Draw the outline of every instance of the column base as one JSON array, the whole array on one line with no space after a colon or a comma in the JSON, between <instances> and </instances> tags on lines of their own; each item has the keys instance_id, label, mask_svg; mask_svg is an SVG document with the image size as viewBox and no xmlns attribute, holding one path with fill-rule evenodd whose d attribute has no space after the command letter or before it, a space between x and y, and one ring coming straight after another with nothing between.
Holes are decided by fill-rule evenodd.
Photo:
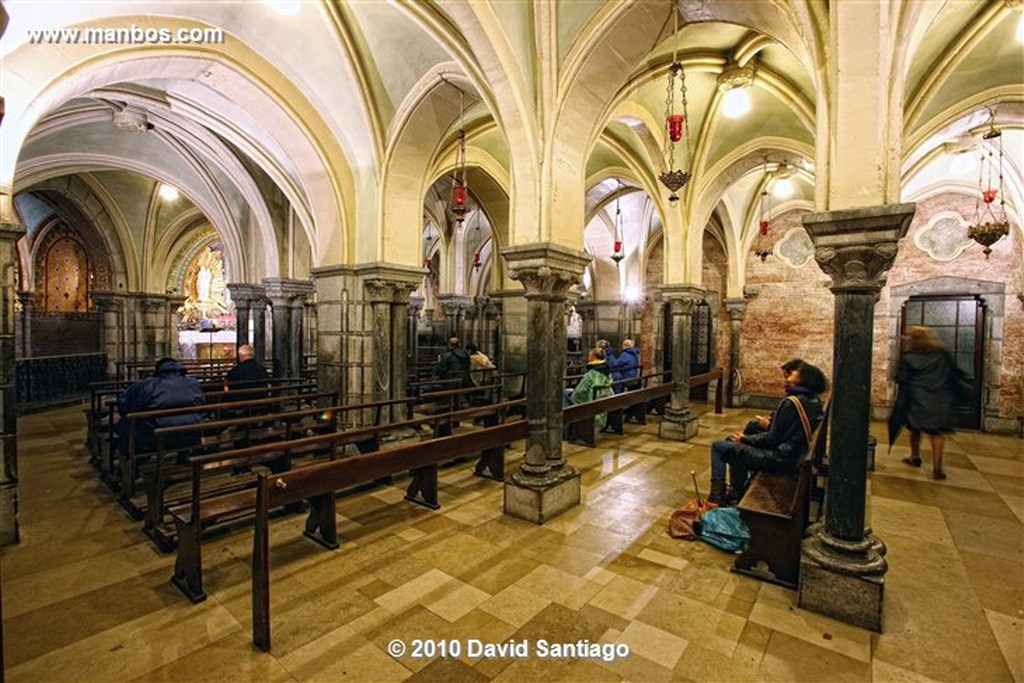
<instances>
[{"instance_id":1,"label":"column base","mask_svg":"<svg viewBox=\"0 0 1024 683\"><path fill-rule=\"evenodd\" d=\"M698 418L689 408L679 411L667 407L661 420L659 430L659 437L663 439L681 441L685 441L698 435Z\"/></svg>"},{"instance_id":2,"label":"column base","mask_svg":"<svg viewBox=\"0 0 1024 683\"><path fill-rule=\"evenodd\" d=\"M519 472L505 479L504 488L504 514L541 525L581 503L581 483L580 474L570 466L566 465L539 477L533 477Z\"/></svg>"},{"instance_id":3,"label":"column base","mask_svg":"<svg viewBox=\"0 0 1024 683\"><path fill-rule=\"evenodd\" d=\"M18 482L10 482L5 484L0 484L0 546L7 546L17 543L19 539L17 511L18 511Z\"/></svg>"},{"instance_id":4,"label":"column base","mask_svg":"<svg viewBox=\"0 0 1024 683\"><path fill-rule=\"evenodd\" d=\"M885 546L875 537L867 536L860 542L848 542L836 539L822 530L805 539L802 546L797 606L850 624L881 633L884 586L887 564L883 557Z\"/></svg>"}]
</instances>

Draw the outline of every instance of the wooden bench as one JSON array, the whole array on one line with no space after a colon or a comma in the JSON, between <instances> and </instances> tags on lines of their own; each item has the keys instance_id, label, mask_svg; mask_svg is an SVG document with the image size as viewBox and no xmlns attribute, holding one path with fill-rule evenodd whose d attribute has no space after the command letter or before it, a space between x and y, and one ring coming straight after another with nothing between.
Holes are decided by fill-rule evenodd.
<instances>
[{"instance_id":1,"label":"wooden bench","mask_svg":"<svg viewBox=\"0 0 1024 683\"><path fill-rule=\"evenodd\" d=\"M798 586L801 541L808 523L815 454L825 446L830 405L826 404L820 424L812 435L811 445L802 458L796 472L784 474L762 472L756 473L737 507L743 520L750 530L751 539L746 549L734 559L732 571L794 589ZM757 567L763 561L768 569L763 571Z\"/></svg>"},{"instance_id":2,"label":"wooden bench","mask_svg":"<svg viewBox=\"0 0 1024 683\"><path fill-rule=\"evenodd\" d=\"M201 538L203 531L214 525L232 521L251 514L255 505L255 491L249 487L210 497L203 494L202 481L209 473L226 469L274 463L279 471L291 470L290 455L298 450L325 449L330 451L332 459L339 446L364 441L370 435L378 436L389 430L403 429L418 424L438 423L458 419L470 419L478 416L487 417L487 425L498 425L515 402L510 402L384 425L376 425L224 452L211 456L190 457L192 472L191 495L186 503L172 507L168 511L174 523L178 542L173 582L192 602L205 600L202 578ZM455 453L438 446L436 452L437 458L432 464L416 468L403 467L381 471L378 475L357 483L366 484L412 469L412 476L405 495L405 500L433 509L438 509L437 488L438 464L468 454L463 452ZM473 472L479 476L499 481L504 480L504 446L477 449L480 457ZM344 460L366 457L385 457L391 449L353 456ZM420 443L433 445L444 439L432 438ZM315 469L316 464L296 470Z\"/></svg>"},{"instance_id":3,"label":"wooden bench","mask_svg":"<svg viewBox=\"0 0 1024 683\"><path fill-rule=\"evenodd\" d=\"M309 513L303 533L308 538L328 549L338 548L335 493L379 478L394 472L432 468L449 459L479 452L496 450L502 452L507 444L526 438L528 426L526 420L516 420L498 425L380 452L352 457L280 474L259 471L256 492L252 585L253 643L266 652L270 647L269 551L269 516L271 510L306 499L309 504Z\"/></svg>"},{"instance_id":4,"label":"wooden bench","mask_svg":"<svg viewBox=\"0 0 1024 683\"><path fill-rule=\"evenodd\" d=\"M234 414L241 410L251 413L260 410L271 410L293 404L300 408L302 404L315 405L324 401L329 401L332 407L337 404L337 392L306 392L292 393L285 391L279 395L242 401L231 401L194 406L128 413L127 417L127 443L123 453L119 460L119 501L134 518L141 518L141 512L130 502L135 493L135 485L138 474L138 463L152 454L139 452L136 445L137 424L142 420L196 413L218 415L224 410ZM273 389L264 388L258 391L274 393ZM230 392L236 397L243 392ZM295 389L294 385L286 389Z\"/></svg>"},{"instance_id":5,"label":"wooden bench","mask_svg":"<svg viewBox=\"0 0 1024 683\"><path fill-rule=\"evenodd\" d=\"M654 385L643 389L630 391L567 407L563 411L563 425L571 425L571 440L593 447L597 441L597 432L595 422L596 416L602 413L622 412L636 405L645 404L661 397L670 395L676 386L672 383Z\"/></svg>"},{"instance_id":6,"label":"wooden bench","mask_svg":"<svg viewBox=\"0 0 1024 683\"><path fill-rule=\"evenodd\" d=\"M383 424L384 409L393 406L403 406L409 399L392 399L361 404L312 408L224 420L206 421L192 425L159 428L154 431L158 446L151 459L151 467L140 467L140 473L146 497L146 504L136 506L145 514L143 530L158 547L166 552L173 550L176 540L174 524L166 524L166 508L175 506L194 495L195 491L176 499L166 491L169 487L193 481L192 463L214 461L222 457L217 453L270 443L289 441L295 438L336 432L348 423L347 415L369 413L372 417L371 429L356 429L345 445L353 445L362 453L379 450L383 433L400 430L395 424ZM167 449L165 441L190 434L203 435L202 444L186 454L189 462L182 463L178 449ZM304 455L303 450L290 451L289 457ZM208 468L201 473L213 472L218 468ZM236 484L229 482L222 488L231 488ZM236 465L235 469L244 469L245 465Z\"/></svg>"}]
</instances>

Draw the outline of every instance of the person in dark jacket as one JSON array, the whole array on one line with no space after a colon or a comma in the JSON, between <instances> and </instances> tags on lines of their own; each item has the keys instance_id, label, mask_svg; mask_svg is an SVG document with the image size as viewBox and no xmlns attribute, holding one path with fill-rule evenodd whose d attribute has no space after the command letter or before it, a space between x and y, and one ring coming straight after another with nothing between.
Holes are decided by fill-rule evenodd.
<instances>
[{"instance_id":1,"label":"person in dark jacket","mask_svg":"<svg viewBox=\"0 0 1024 683\"><path fill-rule=\"evenodd\" d=\"M752 435L762 433L768 431L775 412L765 415L758 415L747 423L743 432L744 435ZM781 367L784 383L787 376L794 370L805 364L805 361L799 358L795 358L784 363Z\"/></svg>"},{"instance_id":2,"label":"person in dark jacket","mask_svg":"<svg viewBox=\"0 0 1024 683\"><path fill-rule=\"evenodd\" d=\"M751 472L761 471L779 473L794 472L809 446L807 433L798 409L790 398L795 397L804 409L812 434L822 420L823 412L820 394L827 389L827 381L822 371L814 365L804 363L786 375L786 395L775 409L768 430L757 434L735 433L711 445L711 489L709 500L719 505L732 503L741 498ZM726 485L726 465L729 469L729 486Z\"/></svg>"},{"instance_id":3,"label":"person in dark jacket","mask_svg":"<svg viewBox=\"0 0 1024 683\"><path fill-rule=\"evenodd\" d=\"M438 363L433 372L435 378L441 380L459 378L463 387L473 386L470 377L470 356L463 347L458 337L451 337L447 348L440 358Z\"/></svg>"},{"instance_id":4,"label":"person in dark jacket","mask_svg":"<svg viewBox=\"0 0 1024 683\"><path fill-rule=\"evenodd\" d=\"M158 361L153 375L130 386L120 395L118 402L120 420L118 424L120 440L123 449L127 447L128 436L127 431L128 424L127 415L134 412L191 406L205 405L205 396L199 383L194 379L186 376L186 369L172 358L164 358ZM154 434L155 428L195 424L201 421L202 415L196 412L144 420L136 422L136 453L152 452L157 446ZM170 448L181 449L197 445L199 437L195 436L164 444Z\"/></svg>"},{"instance_id":5,"label":"person in dark jacket","mask_svg":"<svg viewBox=\"0 0 1024 683\"><path fill-rule=\"evenodd\" d=\"M624 339L618 356L608 356L607 363L611 373L612 382L617 382L639 377L640 371L639 350L634 347L634 342L630 339ZM639 382L625 382L613 385L614 393L621 393L626 390L634 390L640 387Z\"/></svg>"},{"instance_id":6,"label":"person in dark jacket","mask_svg":"<svg viewBox=\"0 0 1024 683\"><path fill-rule=\"evenodd\" d=\"M940 344L931 328L915 326L909 329L906 352L901 356L896 379L901 392L908 392L906 422L910 436L911 456L903 459L904 463L917 467L921 466L920 448L921 432L925 432L931 437L933 477L938 480L947 479L943 467L944 434L953 432L956 425L955 392L955 383L963 380L962 375L950 355Z\"/></svg>"},{"instance_id":7,"label":"person in dark jacket","mask_svg":"<svg viewBox=\"0 0 1024 683\"><path fill-rule=\"evenodd\" d=\"M253 388L267 385L268 376L266 368L255 359L255 351L253 346L246 344L237 347L238 362L226 375L225 387L227 391Z\"/></svg>"}]
</instances>

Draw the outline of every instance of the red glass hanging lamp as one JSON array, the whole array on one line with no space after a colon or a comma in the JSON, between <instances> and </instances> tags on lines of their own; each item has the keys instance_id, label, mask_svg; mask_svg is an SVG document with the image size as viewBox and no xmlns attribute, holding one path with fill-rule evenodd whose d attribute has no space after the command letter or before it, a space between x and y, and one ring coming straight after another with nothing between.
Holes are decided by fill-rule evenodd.
<instances>
[{"instance_id":1,"label":"red glass hanging lamp","mask_svg":"<svg viewBox=\"0 0 1024 683\"><path fill-rule=\"evenodd\" d=\"M974 220L968 229L968 237L984 247L983 252L987 260L992 252L991 246L1009 233L1009 221L1006 216L1003 177L1003 139L1002 132L995 124L995 110L990 110L989 130L982 136L983 140L979 172L978 191Z\"/></svg>"},{"instance_id":2,"label":"red glass hanging lamp","mask_svg":"<svg viewBox=\"0 0 1024 683\"><path fill-rule=\"evenodd\" d=\"M663 169L659 176L660 181L670 191L669 200L672 205L676 205L679 199L678 193L690 179L690 134L685 71L678 57L678 10L672 1L674 40L673 59L667 74L665 124L666 135L663 152ZM678 166L676 162L676 145L682 143L682 157ZM675 84L677 77L679 81L679 99L677 107Z\"/></svg>"}]
</instances>

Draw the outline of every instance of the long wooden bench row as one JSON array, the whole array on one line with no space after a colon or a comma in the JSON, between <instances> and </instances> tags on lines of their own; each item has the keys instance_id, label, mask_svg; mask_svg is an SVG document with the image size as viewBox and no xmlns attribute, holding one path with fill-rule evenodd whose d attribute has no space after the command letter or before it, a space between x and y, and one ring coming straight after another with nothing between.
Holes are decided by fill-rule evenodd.
<instances>
[{"instance_id":1,"label":"long wooden bench row","mask_svg":"<svg viewBox=\"0 0 1024 683\"><path fill-rule=\"evenodd\" d=\"M253 643L262 650L270 649L269 548L269 518L271 510L308 500L309 512L303 534L328 549L338 548L335 493L407 470L414 472L410 488L417 486L417 478L433 481L436 496L437 465L453 458L479 453L492 453L503 460L505 445L527 437L528 425L527 420L518 419L478 430L441 437L430 441L402 446L391 450L359 455L288 472L278 473L262 470L257 475L252 586L253 614ZM675 389L670 383L642 390L627 392L563 410L563 421L569 423L586 420L602 412L623 410ZM413 500L407 491L406 500Z\"/></svg>"},{"instance_id":2,"label":"long wooden bench row","mask_svg":"<svg viewBox=\"0 0 1024 683\"><path fill-rule=\"evenodd\" d=\"M290 459L295 452L322 450L333 461L339 446L373 440L379 445L379 437L383 432L405 429L425 424L433 424L431 434L423 444L436 444L440 434L448 432L441 425L459 420L484 419L485 426L499 424L510 409L520 405L520 401L484 406L385 425L378 425L324 434L190 458L192 488L188 500L166 510L174 522L178 543L178 549L172 581L193 603L205 599L202 582L201 539L204 528L252 514L255 504L255 491L249 486L214 496L204 496L202 481L206 474L231 468L271 465L281 473L300 471L317 467L312 465L292 470ZM412 477L406 491L405 499L435 510L439 507L437 496L437 467L424 469L404 468L389 470L365 483L412 469ZM474 472L478 476L498 481L504 480L504 445L480 451ZM449 453L441 447L438 462L448 461L469 453ZM373 450L354 457L379 457L391 450Z\"/></svg>"}]
</instances>

